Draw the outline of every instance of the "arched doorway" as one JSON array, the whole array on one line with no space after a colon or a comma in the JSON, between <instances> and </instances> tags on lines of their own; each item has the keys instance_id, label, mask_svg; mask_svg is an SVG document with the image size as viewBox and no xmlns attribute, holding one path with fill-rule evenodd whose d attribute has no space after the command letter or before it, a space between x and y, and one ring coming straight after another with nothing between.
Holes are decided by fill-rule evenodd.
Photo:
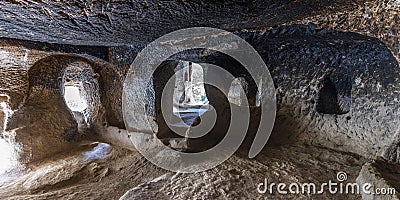
<instances>
[{"instance_id":1,"label":"arched doorway","mask_svg":"<svg viewBox=\"0 0 400 200\"><path fill-rule=\"evenodd\" d=\"M83 137L85 132L79 130L78 123L65 99L65 87L73 86L68 84L77 81L82 83L82 91L92 91L83 93L82 97L87 101L87 108L83 109L82 114L88 128L92 128L102 115L98 114L101 107L100 97L98 93L98 86L95 74L90 60L78 56L58 55L52 55L37 61L28 71L29 88L25 100L18 110L15 111L8 121L6 127L6 131L13 132L14 137L13 140L16 152L16 157L19 162L26 163L46 157L64 150L68 149ZM69 70L72 70L70 74Z\"/></svg>"},{"instance_id":2,"label":"arched doorway","mask_svg":"<svg viewBox=\"0 0 400 200\"><path fill-rule=\"evenodd\" d=\"M62 81L62 92L65 104L68 107L76 122L78 131L82 134L86 134L89 130L89 132L94 129L93 125L99 116L100 104L99 84L96 78L94 78L94 72L92 68L86 63L80 62L71 63L64 69Z\"/></svg>"},{"instance_id":3,"label":"arched doorway","mask_svg":"<svg viewBox=\"0 0 400 200\"><path fill-rule=\"evenodd\" d=\"M173 113L178 116L188 125L193 125L195 119L203 114L207 109L209 104L206 92L204 86L204 79L203 70L202 66L196 63L185 61L181 61L175 69L175 85L173 97Z\"/></svg>"}]
</instances>

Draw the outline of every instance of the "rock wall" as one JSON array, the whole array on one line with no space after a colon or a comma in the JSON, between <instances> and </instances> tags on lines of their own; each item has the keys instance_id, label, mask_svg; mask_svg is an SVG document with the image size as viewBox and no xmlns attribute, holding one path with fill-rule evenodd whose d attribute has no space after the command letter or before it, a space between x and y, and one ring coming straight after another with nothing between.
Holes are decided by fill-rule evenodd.
<instances>
[{"instance_id":1,"label":"rock wall","mask_svg":"<svg viewBox=\"0 0 400 200\"><path fill-rule=\"evenodd\" d=\"M320 14L293 22L296 23L309 23L311 22L315 24L320 28L329 28L341 31L354 32L378 38L386 44L399 61L400 51L399 35L400 27L400 20L399 16L400 10L400 2L397 0L381 0L377 1L367 1L363 2L351 9L339 10L334 13L330 13Z\"/></svg>"},{"instance_id":2,"label":"rock wall","mask_svg":"<svg viewBox=\"0 0 400 200\"><path fill-rule=\"evenodd\" d=\"M385 44L374 38L354 33L330 31L326 29L318 30L311 26L304 26L275 29L260 36L254 36L253 43L270 66L270 70L278 91L280 108L278 112L275 137L282 141L296 141L300 139L308 143L325 146L348 152L354 152L367 157L373 157L380 154L392 142L398 128L398 89L399 69L397 61Z\"/></svg>"},{"instance_id":3,"label":"rock wall","mask_svg":"<svg viewBox=\"0 0 400 200\"><path fill-rule=\"evenodd\" d=\"M302 1L244 0L168 1L145 0L104 2L104 1L87 1L74 0L70 2L17 0L0 2L0 18L4 21L0 26L0 37L12 38L62 44L112 46L118 46L137 43L146 44L159 37L172 31L188 27L216 27L230 31L234 31L246 29L251 30L257 30L263 27L276 26L319 14L335 13L340 10L351 10L362 4L362 0L342 1L337 0L331 1L318 0L310 1Z\"/></svg>"},{"instance_id":4,"label":"rock wall","mask_svg":"<svg viewBox=\"0 0 400 200\"><path fill-rule=\"evenodd\" d=\"M5 126L5 131L1 134L9 140L14 147L16 159L24 163L43 158L53 154L70 148L88 133L78 132L76 120L66 105L63 96L64 69L72 65L87 70L80 74L84 86L87 91L85 97L88 103L88 109L84 112L90 124L89 134L104 132L106 123L105 110L101 104L110 105L106 103L112 95L106 96L105 92L113 88L113 81L105 81L105 74L115 75L115 70L109 65L97 58L86 55L77 56L72 54L74 49L63 48L70 54L60 52L61 48L55 48L50 45L53 49L45 51L37 50L40 44L34 45L35 48L31 48L29 43L13 40L13 43L2 46L1 74L4 78L0 83L2 96L9 96L6 102L10 110Z\"/></svg>"},{"instance_id":5,"label":"rock wall","mask_svg":"<svg viewBox=\"0 0 400 200\"><path fill-rule=\"evenodd\" d=\"M399 3L393 0L364 2L357 1L340 4L336 2L312 2L307 9L303 2L290 2L284 6L280 3L261 3L257 1L195 2L139 2L133 3L113 2L107 5L100 2L82 3L66 6L61 2L40 2L30 5L24 1L0 3L0 7L13 13L17 12L28 17L15 19L2 13L0 15L6 22L0 28L7 29L4 36L32 40L44 40L58 43L48 43L2 38L0 74L6 79L0 80L1 92L10 97L9 106L17 115L31 103L36 101L30 92L50 96L51 101L60 102L59 93L52 76L48 79L53 89L46 91L29 84L28 70L40 59L56 53L78 54L83 57L94 56L90 64L99 85L99 98L104 111L98 110L99 114L95 121L101 131L107 130L99 127L114 126L120 128L125 128L122 112L122 84L131 63L146 43L167 32L188 26L202 25L206 26L210 25L235 31L257 49L269 67L274 79L278 93L279 107L277 122L273 135L272 142L279 144L299 141L332 148L343 151L351 151L367 157L372 157L383 154L392 158L398 156L393 149L398 143L397 135L398 111L398 65L396 61L399 57L398 21ZM250 104L255 107L257 89L251 79L235 62L215 53L205 56L191 52L182 54L192 61L218 64L234 73L236 77L243 77L248 86ZM51 35L53 28L46 33L32 28L32 35L21 31L25 22L28 27L39 19L43 19L40 26L59 24L58 32ZM129 19L133 17L132 12L127 12L128 8L139 10L150 15L136 24ZM167 29L161 29L161 25L150 25L150 23L168 13L172 14L160 24L169 25ZM272 28L284 24L307 23L312 21L315 25ZM56 135L63 135L60 130L73 124L68 113L64 112L68 123L64 125L54 125L62 127ZM208 92L216 96L209 98L211 103L221 102L218 93L208 88ZM238 23L226 18L226 13L242 13L235 18L242 19ZM157 113L157 107L150 105L158 99L150 99L149 112ZM64 105L60 103L53 111L65 110ZM8 130L21 130L19 125L13 125ZM202 15L208 17L204 24L200 23ZM170 60L178 61L186 58L175 57ZM158 78L153 86L162 85ZM136 28L137 32L131 33L129 28ZM221 12L208 13L214 8ZM119 24L114 22L118 19L125 19ZM40 8L38 12L28 8ZM122 29L128 22L132 25ZM183 20L182 16L193 16ZM326 27L336 30L319 29ZM48 72L42 71L38 77ZM383 43L373 37L381 38ZM176 22L182 19L180 25ZM162 72L162 77L168 77Z\"/></svg>"},{"instance_id":6,"label":"rock wall","mask_svg":"<svg viewBox=\"0 0 400 200\"><path fill-rule=\"evenodd\" d=\"M353 152L368 157L380 156L390 145L393 141L393 137L397 134L398 110L399 70L397 61L385 44L375 38L355 33L333 31L326 29L317 29L313 24L304 26L298 25L273 29L262 34L254 33L237 33L248 41L260 54L269 67L278 92L279 106L275 128L272 137L273 142L279 144L286 143L301 142L328 147L342 151ZM216 64L226 69L239 77L244 76L249 86L250 103L255 105L257 89L237 63L218 53L203 54L196 51L183 53L172 58L177 61L186 57L195 62L204 62ZM210 104L227 112L228 105L224 96L211 88L206 86ZM228 121L225 113L219 118ZM223 124L217 132L224 132ZM164 78L170 77L164 73Z\"/></svg>"}]
</instances>

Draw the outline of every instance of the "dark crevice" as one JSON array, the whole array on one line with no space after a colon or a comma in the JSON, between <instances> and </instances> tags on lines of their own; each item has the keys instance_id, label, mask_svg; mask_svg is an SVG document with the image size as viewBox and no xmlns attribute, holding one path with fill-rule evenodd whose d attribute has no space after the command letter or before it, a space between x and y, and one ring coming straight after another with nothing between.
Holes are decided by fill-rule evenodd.
<instances>
[{"instance_id":1,"label":"dark crevice","mask_svg":"<svg viewBox=\"0 0 400 200\"><path fill-rule=\"evenodd\" d=\"M61 44L41 42L25 40L15 39L10 38L0 37L0 44L3 45L22 46L28 49L44 51L48 52L51 51L66 53L83 54L94 56L101 59L105 61L109 61L109 48L105 46L97 46L77 45Z\"/></svg>"},{"instance_id":2,"label":"dark crevice","mask_svg":"<svg viewBox=\"0 0 400 200\"><path fill-rule=\"evenodd\" d=\"M323 81L323 85L319 93L319 95L316 108L318 113L327 114L339 114L339 115L348 113L350 111L351 101L351 97L346 95L340 94L340 90L339 90L334 82L328 77L326 77Z\"/></svg>"}]
</instances>

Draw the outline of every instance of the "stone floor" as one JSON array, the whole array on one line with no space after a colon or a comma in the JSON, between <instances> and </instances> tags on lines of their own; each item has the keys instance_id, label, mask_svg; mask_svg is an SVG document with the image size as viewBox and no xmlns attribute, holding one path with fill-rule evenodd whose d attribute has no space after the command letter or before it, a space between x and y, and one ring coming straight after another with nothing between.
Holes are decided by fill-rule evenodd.
<instances>
[{"instance_id":1,"label":"stone floor","mask_svg":"<svg viewBox=\"0 0 400 200\"><path fill-rule=\"evenodd\" d=\"M240 151L216 168L203 172L188 174L174 173L168 172L153 165L138 153L103 143L84 142L80 147L62 155L57 155L50 159L37 162L23 168L16 168L5 175L1 176L3 182L0 188L0 199L150 199L154 198L163 199L334 199L361 199L361 195L329 194L326 188L324 194L306 194L286 195L278 194L275 189L273 194L266 193L261 195L256 188L267 179L269 183L314 183L318 186L329 181L337 182L337 173L343 171L348 175L346 182L351 183L364 180L387 180L386 185L398 188L400 173L388 164L375 164L383 161L370 161L364 158L353 154L343 153L319 147L300 145L291 145L275 147L269 146L258 156L254 159L248 159L245 151ZM382 173L387 171L391 168L390 173ZM373 171L365 169L377 169ZM371 174L377 175L372 178Z\"/></svg>"}]
</instances>

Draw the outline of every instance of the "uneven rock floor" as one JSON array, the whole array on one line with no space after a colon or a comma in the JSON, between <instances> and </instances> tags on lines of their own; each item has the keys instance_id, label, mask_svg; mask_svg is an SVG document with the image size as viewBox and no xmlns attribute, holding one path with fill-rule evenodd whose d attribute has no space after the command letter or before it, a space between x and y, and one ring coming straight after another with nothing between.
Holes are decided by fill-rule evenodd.
<instances>
[{"instance_id":1,"label":"uneven rock floor","mask_svg":"<svg viewBox=\"0 0 400 200\"><path fill-rule=\"evenodd\" d=\"M103 143L95 144L87 143L76 149L72 150L68 154L58 155L53 158L32 164L18 174L16 179L3 185L0 189L0 199L117 199L125 193L129 189L136 186L141 183L152 180L156 177L160 176L166 172L148 162L138 153L116 147L112 147Z\"/></svg>"},{"instance_id":2,"label":"uneven rock floor","mask_svg":"<svg viewBox=\"0 0 400 200\"><path fill-rule=\"evenodd\" d=\"M276 147L267 147L256 159L248 159L245 151L240 151L218 167L207 171L191 174L184 174L168 172L153 165L138 153L102 143L94 143L88 142L66 154L56 156L50 159L34 163L24 168L15 169L7 174L2 176L3 182L0 188L0 199L153 199L213 199L349 199L361 199L360 195L333 196L328 194L307 196L307 194L299 195L259 194L256 186L267 178L270 182L297 183L306 183L311 182L319 184L332 180L337 182L336 176L339 171L345 171L348 176L347 182L355 182L363 165L368 160L356 155L343 153L323 148L301 145L292 145Z\"/></svg>"}]
</instances>

